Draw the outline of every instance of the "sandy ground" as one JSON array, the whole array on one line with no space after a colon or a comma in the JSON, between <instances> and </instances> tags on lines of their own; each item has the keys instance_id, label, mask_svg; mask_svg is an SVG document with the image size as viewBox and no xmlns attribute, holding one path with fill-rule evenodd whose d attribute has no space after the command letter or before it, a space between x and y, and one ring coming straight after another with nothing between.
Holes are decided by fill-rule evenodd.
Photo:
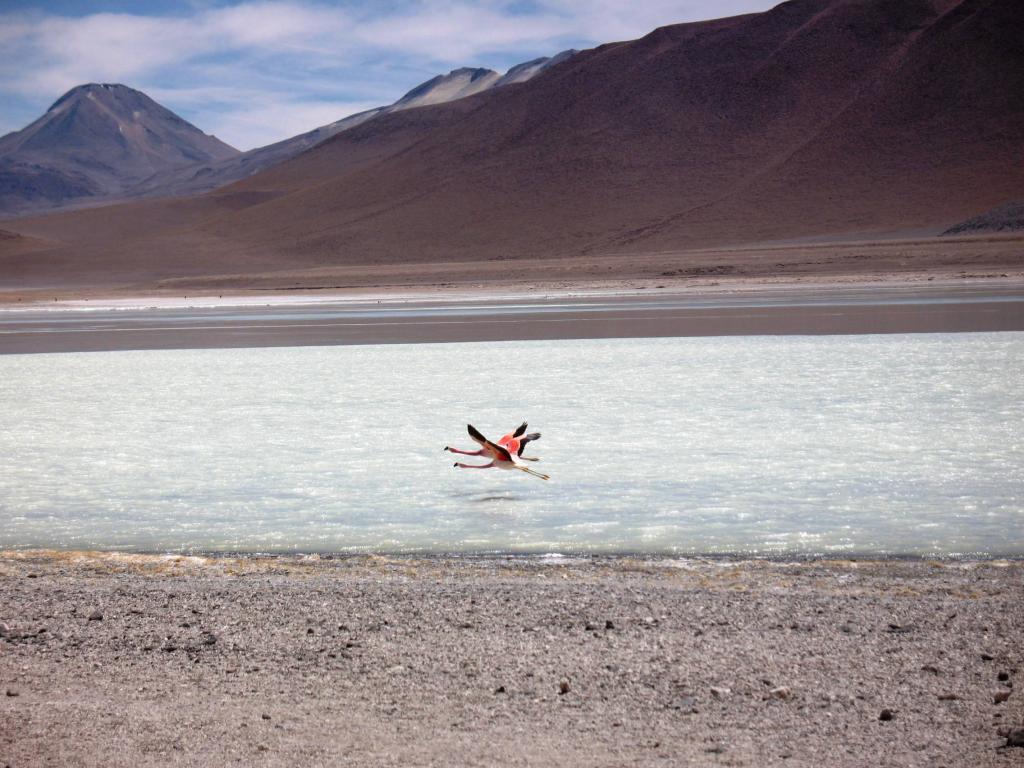
<instances>
[{"instance_id":1,"label":"sandy ground","mask_svg":"<svg viewBox=\"0 0 1024 768\"><path fill-rule=\"evenodd\" d=\"M1024 284L1024 235L1019 233L949 238L929 238L824 242L788 242L709 249L558 258L518 258L426 263L383 263L345 264L260 272L256 265L228 274L209 274L210 262L193 265L196 274L174 277L163 276L170 266L134 253L126 270L87 263L74 250L65 262L52 263L37 253L28 259L0 241L0 306L71 300L135 299L143 297L165 300L242 296L259 301L274 296L344 297L463 296L490 292L528 294L574 291L626 291L664 290L696 293L791 288L809 290L831 285L926 285L932 281L966 283L985 281L1018 285Z\"/></svg>"},{"instance_id":2,"label":"sandy ground","mask_svg":"<svg viewBox=\"0 0 1024 768\"><path fill-rule=\"evenodd\" d=\"M1024 726L1024 562L820 562L792 563L613 559L560 560L343 557L203 558L91 554L9 553L0 556L0 748L0 766L244 765L269 766L373 765L802 766L1024 766L1024 748L1006 746L1011 729Z\"/></svg>"}]
</instances>

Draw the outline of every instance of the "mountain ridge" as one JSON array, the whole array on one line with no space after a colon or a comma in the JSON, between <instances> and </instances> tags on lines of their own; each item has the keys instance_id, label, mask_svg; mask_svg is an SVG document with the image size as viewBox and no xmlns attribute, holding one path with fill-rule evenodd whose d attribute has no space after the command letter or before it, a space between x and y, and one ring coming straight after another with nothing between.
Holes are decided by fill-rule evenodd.
<instances>
[{"instance_id":1,"label":"mountain ridge","mask_svg":"<svg viewBox=\"0 0 1024 768\"><path fill-rule=\"evenodd\" d=\"M37 253L22 278L37 281L58 264L109 280L187 280L209 275L312 274L349 267L426 269L435 264L486 263L519 264L576 259L659 259L667 273L689 274L691 253L756 244L936 235L948 227L1024 194L1019 148L1024 144L1024 55L1013 36L1015 9L1012 0L925 0L896 4L878 0L795 0L763 13L660 28L640 39L584 50L522 86L490 89L467 99L380 115L266 170L204 196L105 209L106 227L122 226L117 243L83 216L57 216L3 225L35 237L62 241L69 246ZM863 254L852 253L848 269L858 269Z\"/></svg>"},{"instance_id":2,"label":"mountain ridge","mask_svg":"<svg viewBox=\"0 0 1024 768\"><path fill-rule=\"evenodd\" d=\"M101 157L112 136L91 131L88 143L83 136L62 136L62 152L56 153L59 163L54 163L54 146L32 149L32 157L14 157L4 166L4 155L15 155L24 143L24 138L50 123L83 93L88 100L97 90L116 91L156 114L167 124L188 132L199 130L140 91L122 85L88 84L77 86L58 98L42 116L22 130L0 137L0 172L6 177L0 181L0 214L25 214L45 210L59 210L63 205L101 204L154 196L176 196L206 192L248 176L291 157L340 132L390 112L438 104L475 95L491 88L525 82L554 63L560 63L576 52L568 49L552 57L543 57L512 67L504 76L491 69L463 67L436 76L412 88L392 104L350 115L302 134L244 152L222 145L231 151L215 151L222 142L213 137L208 151L182 151L180 161L149 164L133 163L125 173L117 174L117 161L106 151L108 171L96 178L93 157ZM89 159L67 157L70 147L90 155Z\"/></svg>"}]
</instances>

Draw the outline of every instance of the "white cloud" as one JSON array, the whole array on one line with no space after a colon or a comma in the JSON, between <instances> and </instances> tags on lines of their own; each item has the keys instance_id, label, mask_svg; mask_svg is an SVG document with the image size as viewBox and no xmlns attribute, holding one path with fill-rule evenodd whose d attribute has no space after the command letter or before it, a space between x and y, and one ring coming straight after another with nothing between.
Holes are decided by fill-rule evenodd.
<instances>
[{"instance_id":1,"label":"white cloud","mask_svg":"<svg viewBox=\"0 0 1024 768\"><path fill-rule=\"evenodd\" d=\"M263 91L215 86L205 87L168 89L156 88L147 91L148 95L163 104L174 104L177 112L199 126L205 132L213 134L235 146L248 149L300 134L335 121L342 117L379 106L378 100L357 101L311 100ZM218 109L210 109L210 105L216 105Z\"/></svg>"},{"instance_id":2,"label":"white cloud","mask_svg":"<svg viewBox=\"0 0 1024 768\"><path fill-rule=\"evenodd\" d=\"M84 82L121 82L143 90L206 130L243 149L285 138L362 109L392 101L413 86L447 68L459 66L490 66L497 68L563 49L637 37L663 24L765 9L765 0L683 1L535 0L527 6L510 0L399 0L383 6L370 0L353 0L344 6L300 0L265 0L214 8L199 5L184 14L100 13L81 16L61 16L44 11L0 15L0 101L0 130L21 128L69 88Z\"/></svg>"}]
</instances>

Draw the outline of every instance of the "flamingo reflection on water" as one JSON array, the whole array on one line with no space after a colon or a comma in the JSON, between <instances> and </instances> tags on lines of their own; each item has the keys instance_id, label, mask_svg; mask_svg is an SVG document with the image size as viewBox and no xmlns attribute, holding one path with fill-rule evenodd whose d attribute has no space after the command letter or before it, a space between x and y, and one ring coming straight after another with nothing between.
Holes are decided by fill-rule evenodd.
<instances>
[{"instance_id":1,"label":"flamingo reflection on water","mask_svg":"<svg viewBox=\"0 0 1024 768\"><path fill-rule=\"evenodd\" d=\"M548 475L533 470L523 465L522 461L538 461L535 457L522 457L523 450L528 443L541 437L539 433L524 434L528 424L524 422L515 432L505 435L496 443L489 440L471 425L467 425L469 436L482 447L476 451L467 451L445 446L445 451L458 454L491 457L491 462L483 465L467 464L455 462L454 466L459 468L474 469L494 468L519 470L545 480L550 479Z\"/></svg>"}]
</instances>

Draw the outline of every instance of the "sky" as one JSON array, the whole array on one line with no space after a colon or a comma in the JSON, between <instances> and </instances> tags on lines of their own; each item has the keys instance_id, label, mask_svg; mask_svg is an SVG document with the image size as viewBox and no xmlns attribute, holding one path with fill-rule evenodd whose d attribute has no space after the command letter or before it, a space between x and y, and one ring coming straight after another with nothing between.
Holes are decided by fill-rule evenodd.
<instances>
[{"instance_id":1,"label":"sky","mask_svg":"<svg viewBox=\"0 0 1024 768\"><path fill-rule=\"evenodd\" d=\"M500 71L520 62L572 48L589 48L602 43L637 38L659 26L764 10L776 4L770 0L363 0L316 2L304 0L211 0L171 1L0 0L0 135L26 127L72 86L90 82L121 83L140 90L202 129L244 151L293 136L369 108L390 103L421 82L461 66L486 67Z\"/></svg>"}]
</instances>

